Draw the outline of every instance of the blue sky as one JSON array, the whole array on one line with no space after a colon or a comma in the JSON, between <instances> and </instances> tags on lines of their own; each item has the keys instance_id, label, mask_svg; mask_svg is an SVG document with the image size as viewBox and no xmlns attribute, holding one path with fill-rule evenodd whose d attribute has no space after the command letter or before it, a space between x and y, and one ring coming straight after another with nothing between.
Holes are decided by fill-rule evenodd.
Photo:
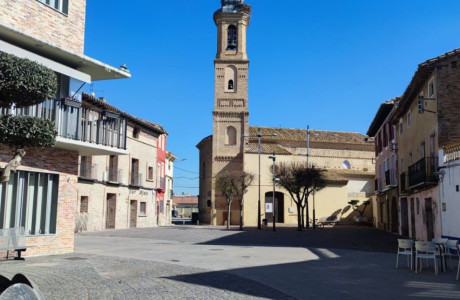
<instances>
[{"instance_id":1,"label":"blue sky","mask_svg":"<svg viewBox=\"0 0 460 300\"><path fill-rule=\"evenodd\" d=\"M308 123L312 129L360 132L365 134L381 102L402 94L409 83L419 63L460 47L460 20L458 13L460 2L456 0L429 1L425 0L339 0L324 1L290 0L247 0L253 9L248 35L250 125L296 128L306 128ZM220 7L220 0L171 1L145 0L130 2L119 0L105 1L87 0L85 54L114 66L127 65L133 75L131 79L94 82L92 89L98 97L105 96L108 102L133 115L163 125L169 134L167 148L179 157L175 167L175 193L198 194L198 151L195 146L200 140L212 133L212 117L214 90L214 69L213 62L216 52L216 28L213 22L213 12Z\"/></svg>"}]
</instances>

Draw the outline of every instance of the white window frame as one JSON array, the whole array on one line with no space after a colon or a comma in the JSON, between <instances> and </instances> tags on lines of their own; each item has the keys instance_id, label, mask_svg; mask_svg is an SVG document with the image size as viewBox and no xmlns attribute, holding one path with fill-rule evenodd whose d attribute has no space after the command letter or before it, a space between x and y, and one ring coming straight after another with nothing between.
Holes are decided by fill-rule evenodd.
<instances>
[{"instance_id":1,"label":"white window frame","mask_svg":"<svg viewBox=\"0 0 460 300\"><path fill-rule=\"evenodd\" d=\"M68 15L69 1L70 0L37 0L40 2L52 8L57 11L66 15Z\"/></svg>"},{"instance_id":2,"label":"white window frame","mask_svg":"<svg viewBox=\"0 0 460 300\"><path fill-rule=\"evenodd\" d=\"M434 88L434 78L431 78L428 83L428 96L429 98L433 97L435 93Z\"/></svg>"}]
</instances>

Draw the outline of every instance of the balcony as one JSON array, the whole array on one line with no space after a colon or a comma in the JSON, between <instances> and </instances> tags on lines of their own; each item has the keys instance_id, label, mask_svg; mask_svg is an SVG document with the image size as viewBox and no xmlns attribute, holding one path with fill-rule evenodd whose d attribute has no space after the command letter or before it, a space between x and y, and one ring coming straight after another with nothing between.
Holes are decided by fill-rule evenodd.
<instances>
[{"instance_id":1,"label":"balcony","mask_svg":"<svg viewBox=\"0 0 460 300\"><path fill-rule=\"evenodd\" d=\"M438 158L436 157L425 157L420 160L412 165L408 167L409 187L410 189L417 188L422 188L432 186L437 184L437 178L435 174L437 170Z\"/></svg>"},{"instance_id":2,"label":"balcony","mask_svg":"<svg viewBox=\"0 0 460 300\"><path fill-rule=\"evenodd\" d=\"M395 171L394 169L390 169L386 171L385 172L385 181L386 187L393 187L397 186L396 176Z\"/></svg>"},{"instance_id":3,"label":"balcony","mask_svg":"<svg viewBox=\"0 0 460 300\"><path fill-rule=\"evenodd\" d=\"M97 180L97 165L93 164L89 163L91 162L87 162L85 163L81 163L80 168L80 172L79 177L83 179L92 180Z\"/></svg>"},{"instance_id":4,"label":"balcony","mask_svg":"<svg viewBox=\"0 0 460 300\"><path fill-rule=\"evenodd\" d=\"M160 177L157 181L157 184L156 189L160 192L164 192L165 190L165 179L164 177Z\"/></svg>"},{"instance_id":5,"label":"balcony","mask_svg":"<svg viewBox=\"0 0 460 300\"><path fill-rule=\"evenodd\" d=\"M96 111L86 107L82 106L82 102L68 98L61 99L51 99L30 107L20 108L0 109L0 114L5 114L29 116L33 116L54 121L57 129L56 148L78 151L80 155L97 155L120 154L127 154L126 147L126 119L121 117L117 114L106 111Z\"/></svg>"},{"instance_id":6,"label":"balcony","mask_svg":"<svg viewBox=\"0 0 460 300\"><path fill-rule=\"evenodd\" d=\"M107 181L109 182L116 183L120 183L122 180L122 170L120 169L109 168L108 170L107 168Z\"/></svg>"},{"instance_id":7,"label":"balcony","mask_svg":"<svg viewBox=\"0 0 460 300\"><path fill-rule=\"evenodd\" d=\"M407 172L404 172L400 174L400 179L399 183L400 189L400 194L407 194L409 191L409 189L407 184L408 182L407 178L408 176Z\"/></svg>"},{"instance_id":8,"label":"balcony","mask_svg":"<svg viewBox=\"0 0 460 300\"><path fill-rule=\"evenodd\" d=\"M135 186L139 187L142 186L143 182L143 174L139 173L131 173L130 180L130 184L131 186Z\"/></svg>"}]
</instances>

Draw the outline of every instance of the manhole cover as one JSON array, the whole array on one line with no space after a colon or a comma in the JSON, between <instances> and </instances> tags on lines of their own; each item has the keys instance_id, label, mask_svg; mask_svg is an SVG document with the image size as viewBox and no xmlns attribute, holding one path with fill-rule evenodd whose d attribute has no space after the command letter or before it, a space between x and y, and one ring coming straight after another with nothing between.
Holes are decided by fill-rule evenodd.
<instances>
[{"instance_id":1,"label":"manhole cover","mask_svg":"<svg viewBox=\"0 0 460 300\"><path fill-rule=\"evenodd\" d=\"M242 256L242 258L250 258L250 256Z\"/></svg>"},{"instance_id":2,"label":"manhole cover","mask_svg":"<svg viewBox=\"0 0 460 300\"><path fill-rule=\"evenodd\" d=\"M74 261L81 260L86 260L86 258L78 257L68 257L70 258L66 258L64 259L71 260L76 260Z\"/></svg>"},{"instance_id":3,"label":"manhole cover","mask_svg":"<svg viewBox=\"0 0 460 300\"><path fill-rule=\"evenodd\" d=\"M210 251L223 251L223 249L210 249Z\"/></svg>"},{"instance_id":4,"label":"manhole cover","mask_svg":"<svg viewBox=\"0 0 460 300\"><path fill-rule=\"evenodd\" d=\"M180 262L180 260L172 259L174 260L169 260L172 262Z\"/></svg>"}]
</instances>

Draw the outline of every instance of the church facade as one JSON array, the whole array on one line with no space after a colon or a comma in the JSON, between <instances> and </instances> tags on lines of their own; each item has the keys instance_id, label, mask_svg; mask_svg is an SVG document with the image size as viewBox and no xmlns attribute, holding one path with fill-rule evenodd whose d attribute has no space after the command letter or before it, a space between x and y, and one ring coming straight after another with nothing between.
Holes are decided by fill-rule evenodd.
<instances>
[{"instance_id":1,"label":"church facade","mask_svg":"<svg viewBox=\"0 0 460 300\"><path fill-rule=\"evenodd\" d=\"M222 225L229 220L232 225L239 225L239 209L238 200L232 203L230 221L227 215L226 200L215 188L215 176L227 171L243 171L254 175L254 180L244 197L243 214L243 225L248 226L257 226L261 219L271 220L274 213L277 223L297 224L297 211L287 192L277 187L275 194L275 205L271 205L273 194L272 175L270 171L273 161L269 156L275 153L276 163L296 161L312 163L327 170L328 186L315 195L316 218L332 216L338 216L345 220L353 215L347 202L351 200L366 201L374 194L374 160L373 143L366 140L364 135L357 133L249 126L248 93L248 80L249 62L246 49L246 34L250 19L251 7L240 0L222 0L222 7L214 13L214 19L217 29L217 54L214 61L215 69L215 92L212 135L204 138L198 144L200 163L199 212L200 223ZM309 200L310 217L313 209L313 199ZM371 218L371 210L368 206L368 213ZM309 137L307 146L307 132Z\"/></svg>"}]
</instances>

